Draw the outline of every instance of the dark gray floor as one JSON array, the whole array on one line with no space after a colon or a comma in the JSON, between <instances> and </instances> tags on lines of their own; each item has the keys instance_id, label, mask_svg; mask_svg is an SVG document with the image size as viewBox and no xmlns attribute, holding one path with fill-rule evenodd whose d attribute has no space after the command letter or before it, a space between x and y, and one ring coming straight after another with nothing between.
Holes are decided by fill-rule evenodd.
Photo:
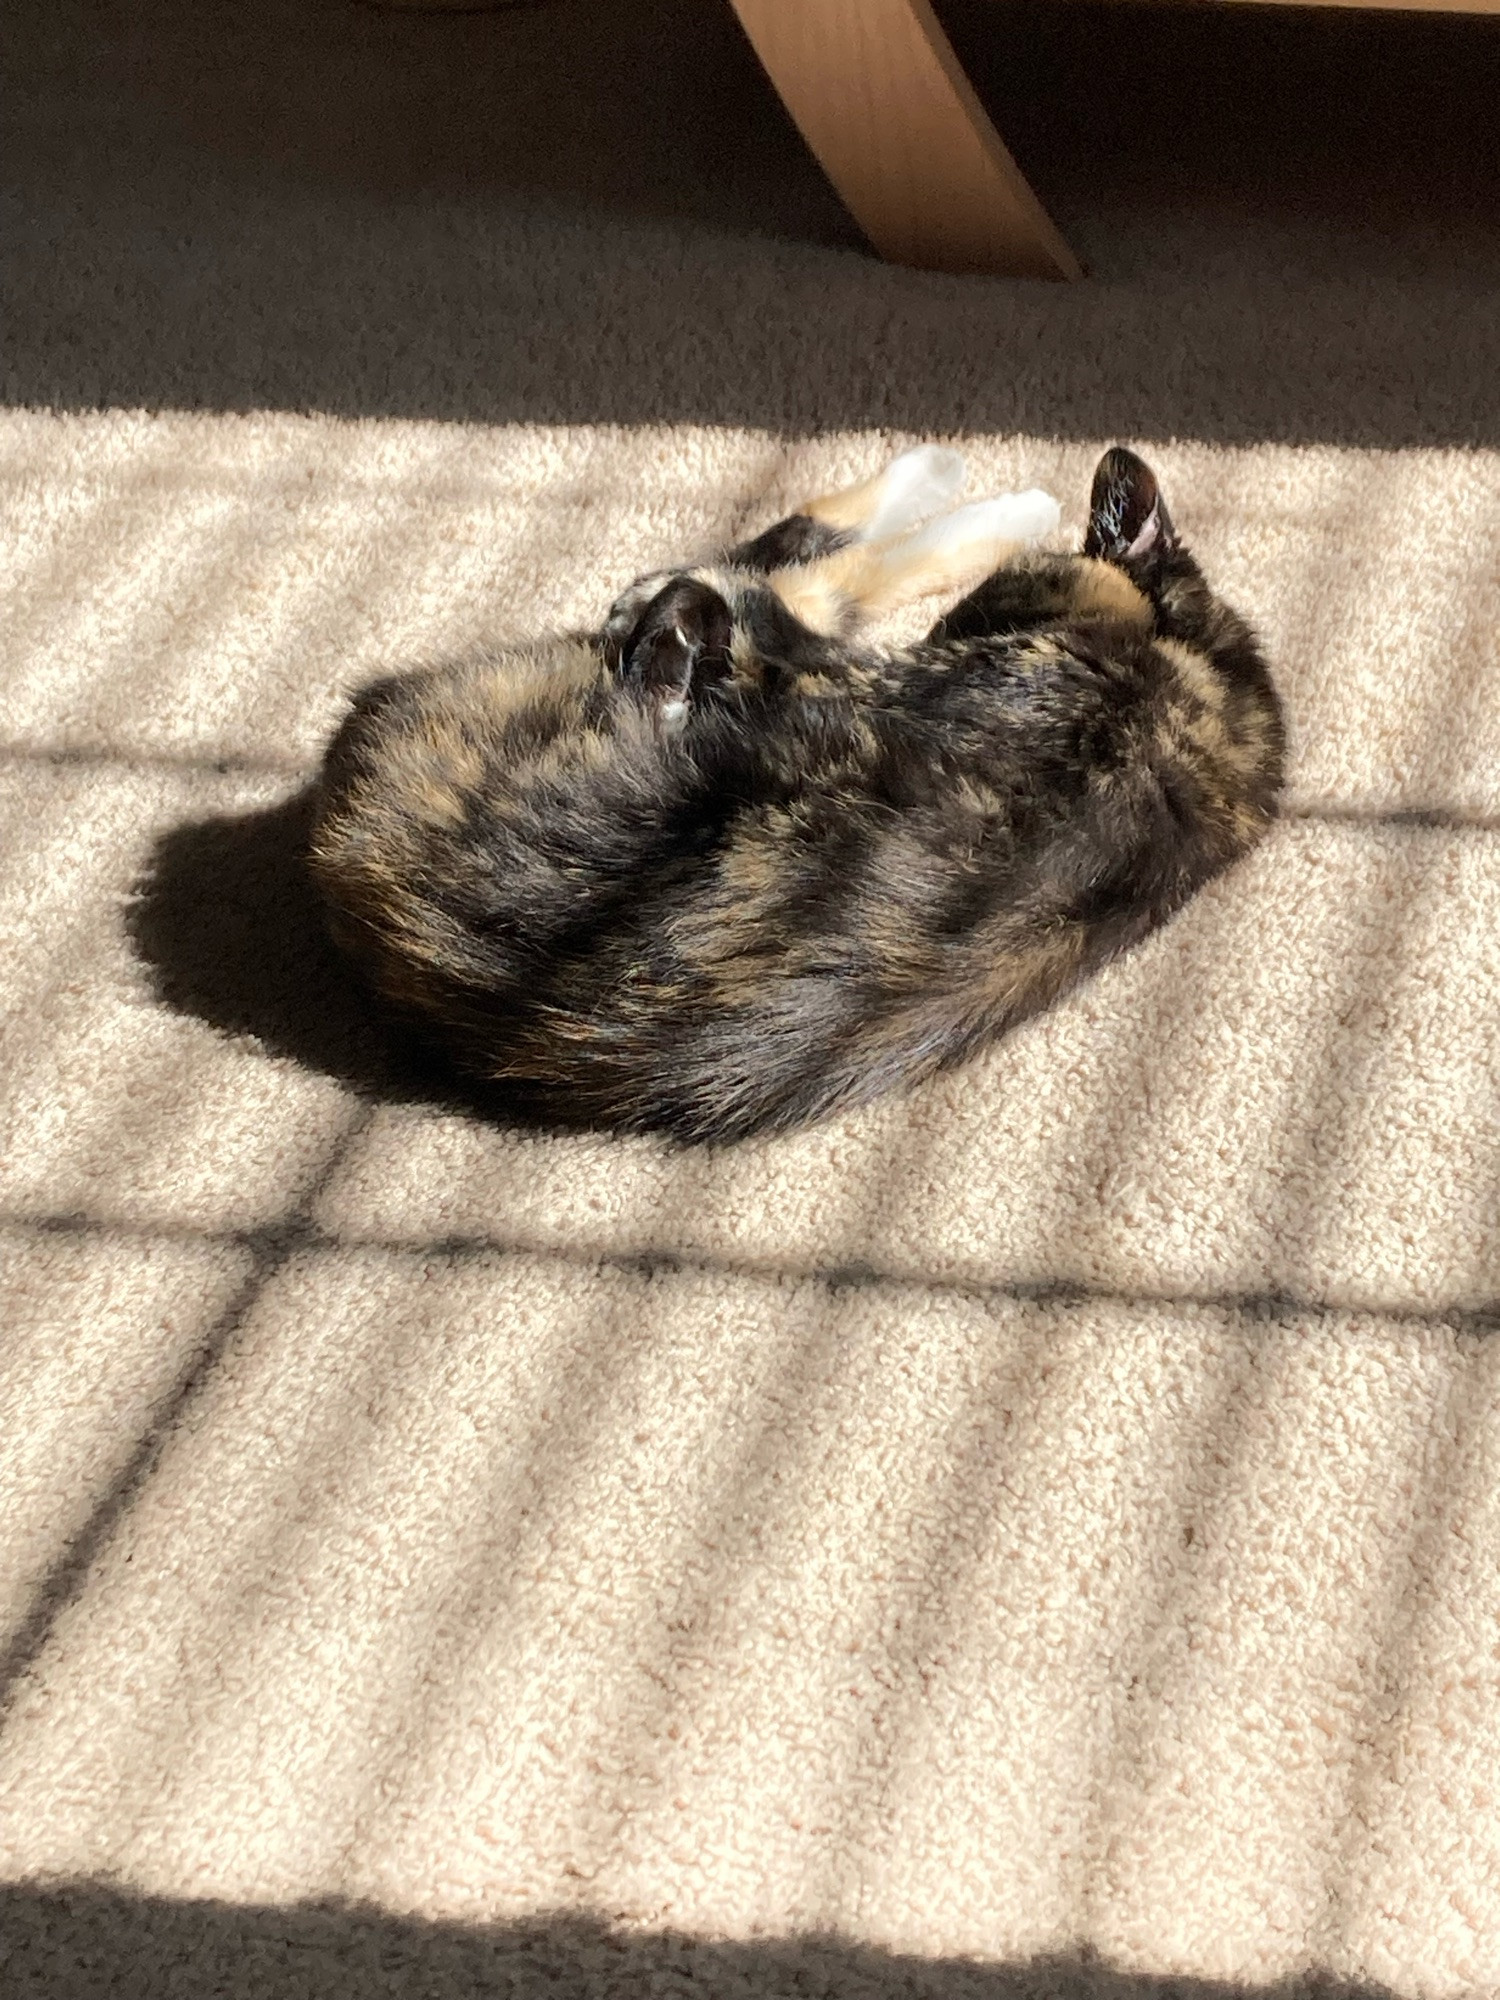
<instances>
[{"instance_id":1,"label":"dark gray floor","mask_svg":"<svg viewBox=\"0 0 1500 2000\"><path fill-rule=\"evenodd\" d=\"M1500 145L1494 135L1500 20L1265 8L1211 9L949 0L944 13L1006 136L1091 270L1074 288L910 274L872 259L790 127L723 0L556 0L473 15L385 13L350 0L12 1L4 40L9 86L3 203L6 302L0 396L28 404L300 409L455 418L753 423L791 432L864 425L1401 446L1500 441Z\"/></svg>"}]
</instances>

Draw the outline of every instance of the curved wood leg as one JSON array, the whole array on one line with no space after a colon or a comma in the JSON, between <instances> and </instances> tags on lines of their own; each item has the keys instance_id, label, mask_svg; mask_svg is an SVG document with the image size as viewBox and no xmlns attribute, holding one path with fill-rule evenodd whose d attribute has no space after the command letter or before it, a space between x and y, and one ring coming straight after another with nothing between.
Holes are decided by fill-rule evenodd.
<instances>
[{"instance_id":1,"label":"curved wood leg","mask_svg":"<svg viewBox=\"0 0 1500 2000\"><path fill-rule=\"evenodd\" d=\"M740 20L795 123L878 252L894 262L943 271L1062 278L1081 276L1081 268L1011 157L975 94L928 0L731 0Z\"/></svg>"}]
</instances>

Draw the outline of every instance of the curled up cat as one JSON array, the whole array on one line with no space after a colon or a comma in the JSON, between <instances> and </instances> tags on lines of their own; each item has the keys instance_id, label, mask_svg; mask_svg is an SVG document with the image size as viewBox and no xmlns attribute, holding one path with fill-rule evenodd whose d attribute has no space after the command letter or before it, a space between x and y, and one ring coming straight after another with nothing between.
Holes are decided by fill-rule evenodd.
<instances>
[{"instance_id":1,"label":"curled up cat","mask_svg":"<svg viewBox=\"0 0 1500 2000\"><path fill-rule=\"evenodd\" d=\"M1120 447L1098 465L1082 554L1041 553L1059 512L1045 493L1010 495L952 509L963 466L955 453L923 446L859 487L819 499L711 562L643 577L618 600L599 634L548 639L381 681L359 694L327 752L309 857L336 937L388 1004L439 1040L461 1069L545 1120L721 1141L786 1130L917 1082L974 1054L1151 931L1261 838L1274 816L1284 757L1282 714L1260 646L1244 621L1215 595L1176 532L1151 469ZM983 576L919 644L887 647L860 637L863 622L905 601L958 589Z\"/></svg>"}]
</instances>

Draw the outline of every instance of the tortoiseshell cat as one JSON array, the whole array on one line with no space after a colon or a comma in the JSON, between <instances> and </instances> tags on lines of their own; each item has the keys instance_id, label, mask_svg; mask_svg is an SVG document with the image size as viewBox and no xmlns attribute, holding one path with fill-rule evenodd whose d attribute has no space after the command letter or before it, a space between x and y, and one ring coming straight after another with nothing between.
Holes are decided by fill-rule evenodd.
<instances>
[{"instance_id":1,"label":"tortoiseshell cat","mask_svg":"<svg viewBox=\"0 0 1500 2000\"><path fill-rule=\"evenodd\" d=\"M708 567L658 573L631 587L596 638L562 638L382 682L360 694L328 752L310 858L337 937L392 1005L435 1032L462 1067L544 1117L717 1142L786 1129L925 1078L982 1048L1161 923L1262 836L1274 814L1284 751L1280 707L1253 633L1211 590L1176 534L1150 468L1119 447L1099 464L1082 555L1024 554L1019 545L1056 526L1057 506L1039 493L983 502L914 528L962 476L956 455L925 447L861 487L814 502ZM980 573L993 571L917 645L884 649L853 636L863 615Z\"/></svg>"}]
</instances>

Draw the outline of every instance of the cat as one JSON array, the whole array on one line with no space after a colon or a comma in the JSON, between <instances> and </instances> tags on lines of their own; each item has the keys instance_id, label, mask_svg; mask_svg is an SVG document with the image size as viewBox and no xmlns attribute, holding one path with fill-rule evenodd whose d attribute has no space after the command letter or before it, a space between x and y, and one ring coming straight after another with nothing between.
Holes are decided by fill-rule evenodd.
<instances>
[{"instance_id":1,"label":"cat","mask_svg":"<svg viewBox=\"0 0 1500 2000\"><path fill-rule=\"evenodd\" d=\"M1154 473L1121 446L1099 462L1081 555L1035 550L1060 517L1046 494L1007 495L920 520L952 499L963 470L956 454L923 446L854 490L823 496L708 565L658 572L631 586L595 635L546 640L384 680L359 694L326 752L308 857L336 938L389 1005L433 1033L464 1072L503 1086L507 1102L547 1120L721 1143L789 1130L919 1081L970 1057L1153 930L1260 839L1274 818L1283 765L1283 715L1261 648L1246 622L1215 595L1176 532ZM885 647L859 638L862 621L914 596L951 592L988 571L919 644Z\"/></svg>"}]
</instances>

